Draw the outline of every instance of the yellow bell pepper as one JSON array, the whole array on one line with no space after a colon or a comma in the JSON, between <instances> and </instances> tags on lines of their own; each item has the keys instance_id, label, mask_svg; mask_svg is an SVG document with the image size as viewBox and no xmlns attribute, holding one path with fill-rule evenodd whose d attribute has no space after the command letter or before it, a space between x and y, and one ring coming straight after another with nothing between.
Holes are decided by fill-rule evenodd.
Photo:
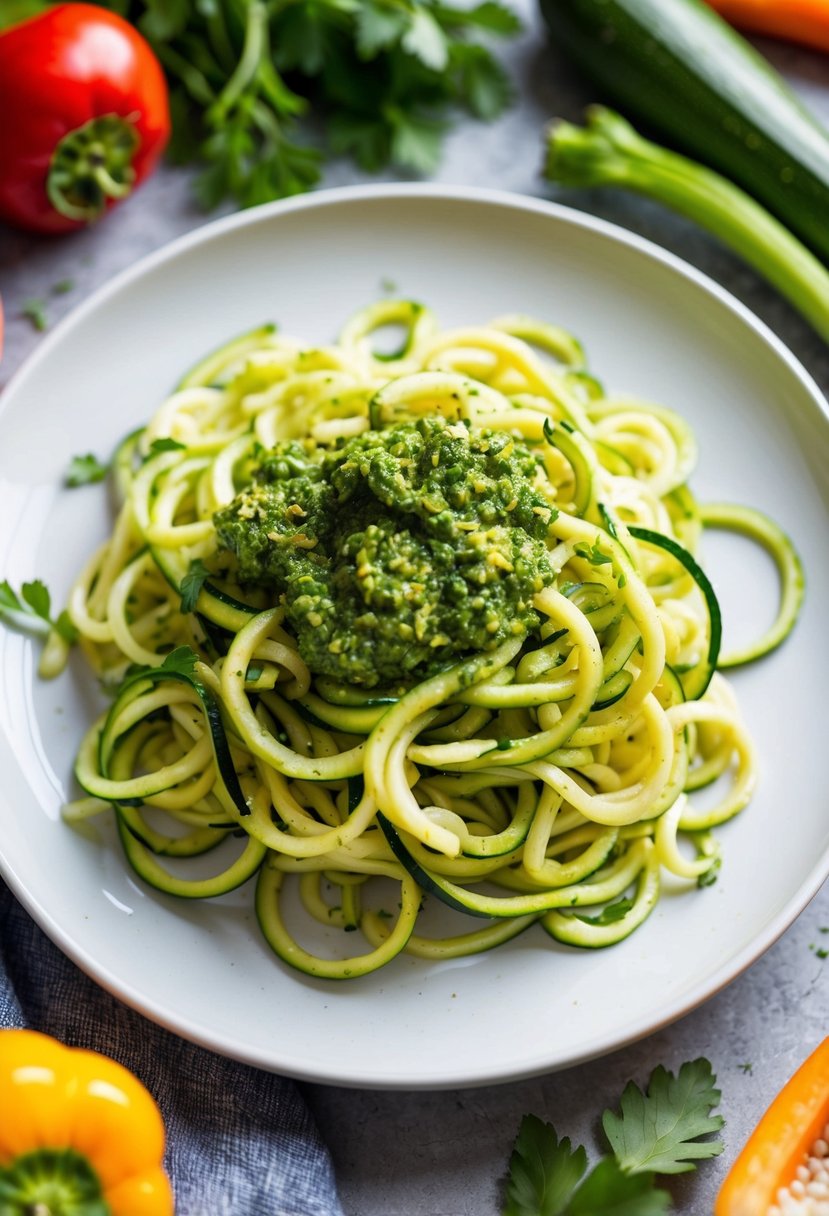
<instances>
[{"instance_id":1,"label":"yellow bell pepper","mask_svg":"<svg viewBox=\"0 0 829 1216\"><path fill-rule=\"evenodd\" d=\"M126 1068L99 1053L68 1047L34 1030L0 1030L0 1212L13 1216L171 1216L174 1211L171 1186L161 1164L164 1150L164 1125L159 1111L148 1091Z\"/></svg>"}]
</instances>

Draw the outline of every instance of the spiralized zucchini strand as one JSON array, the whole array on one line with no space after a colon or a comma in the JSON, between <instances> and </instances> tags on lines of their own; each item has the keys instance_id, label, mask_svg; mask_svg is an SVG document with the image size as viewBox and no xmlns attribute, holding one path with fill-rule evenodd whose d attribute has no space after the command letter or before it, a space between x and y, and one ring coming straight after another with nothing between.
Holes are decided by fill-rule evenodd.
<instances>
[{"instance_id":1,"label":"spiralized zucchini strand","mask_svg":"<svg viewBox=\"0 0 829 1216\"><path fill-rule=\"evenodd\" d=\"M773 522L748 508L697 504L688 484L697 454L690 424L664 405L608 395L585 367L584 348L567 330L516 313L489 324L442 331L428 308L408 300L383 300L351 317L336 344L312 347L265 326L235 339L191 369L143 430L126 437L115 460L120 507L109 541L90 557L68 595L68 612L93 670L117 695L81 743L75 772L84 794L64 812L72 824L113 806L127 859L146 884L183 898L216 897L256 876L255 908L264 938L283 962L324 980L363 977L405 952L432 963L494 949L537 923L561 946L604 947L620 941L643 923L659 898L662 870L691 885L709 883L721 859L711 830L747 805L756 782L756 757L733 694L716 668L744 663L778 646L794 624L803 594L802 569L791 544ZM504 607L491 623L492 644L468 645L437 635L434 668L405 665L372 679L343 680L319 665L292 622L288 583L247 580L217 532L216 518L257 482L261 461L277 443L283 478L297 459L318 469L352 439L438 425L459 442L523 453L523 482L486 527L509 527L521 493L536 503L533 537L544 570L520 617ZM707 526L733 529L766 546L779 567L782 592L775 624L751 647L718 659L720 622L716 596L698 561L699 538ZM426 896L475 918L471 929L420 930ZM498 586L515 571L506 551L492 548L482 585ZM485 528L458 509L458 529L486 539ZM43 669L50 675L65 661L65 648L51 647ZM288 537L307 554L318 541L300 530ZM715 792L695 806L694 793L706 785ZM210 853L210 877L194 859Z\"/></svg>"}]
</instances>

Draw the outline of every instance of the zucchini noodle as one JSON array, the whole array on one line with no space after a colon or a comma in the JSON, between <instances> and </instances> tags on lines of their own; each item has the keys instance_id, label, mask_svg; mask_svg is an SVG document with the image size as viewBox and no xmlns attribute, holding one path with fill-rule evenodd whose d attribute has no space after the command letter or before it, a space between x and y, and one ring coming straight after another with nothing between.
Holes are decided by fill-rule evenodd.
<instances>
[{"instance_id":1,"label":"zucchini noodle","mask_svg":"<svg viewBox=\"0 0 829 1216\"><path fill-rule=\"evenodd\" d=\"M664 883L705 886L721 863L713 829L746 806L756 780L755 754L732 691L719 673L720 616L716 596L698 561L705 525L736 528L771 548L782 577L801 570L790 544L774 525L748 508L700 507L687 485L697 456L693 432L675 411L636 399L609 396L585 367L582 345L566 331L525 316L504 316L487 325L440 331L428 309L401 299L374 304L348 321L336 345L311 347L264 326L227 344L190 371L145 427L124 439L113 464L119 510L109 541L91 556L68 595L68 611L90 665L114 698L80 745L75 773L85 796L64 810L71 823L113 807L126 857L143 880L161 891L187 898L215 897L255 878L257 915L264 937L283 962L318 977L336 979L368 974L404 951L427 961L454 958L499 946L536 923L559 943L590 948L618 943L646 920ZM433 666L410 666L353 682L309 661L291 617L292 585L246 580L223 541L218 523L251 487L266 453L290 440L311 464L405 423L414 433L430 421L463 444L507 435L528 462L526 480L545 573L521 616L501 607L484 645L464 649L437 632ZM476 919L439 935L422 927L424 894ZM784 587L782 614L757 653L780 643L793 624L800 598ZM495 587L512 566L502 551L483 548ZM307 556L318 541L298 528L289 536L293 556ZM378 348L383 330L403 335L393 353ZM504 524L519 498L489 506ZM478 545L477 524L460 522L469 545ZM325 957L301 942L327 940ZM331 624L308 613L312 628ZM66 657L55 649L49 671ZM274 550L286 539L268 532Z\"/></svg>"}]
</instances>

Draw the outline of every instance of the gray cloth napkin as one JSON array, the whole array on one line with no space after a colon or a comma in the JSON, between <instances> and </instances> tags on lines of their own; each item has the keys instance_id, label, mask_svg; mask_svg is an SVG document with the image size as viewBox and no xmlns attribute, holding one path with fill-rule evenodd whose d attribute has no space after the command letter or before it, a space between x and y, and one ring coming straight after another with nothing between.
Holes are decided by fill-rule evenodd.
<instances>
[{"instance_id":1,"label":"gray cloth napkin","mask_svg":"<svg viewBox=\"0 0 829 1216\"><path fill-rule=\"evenodd\" d=\"M94 1049L119 1061L138 1076L159 1103L167 1129L166 1167L174 1186L178 1216L344 1216L337 1195L330 1158L303 1100L292 1082L210 1053L154 1025L113 998L77 969L43 934L0 881L0 1027L29 1027L50 1034L68 1045Z\"/></svg>"}]
</instances>

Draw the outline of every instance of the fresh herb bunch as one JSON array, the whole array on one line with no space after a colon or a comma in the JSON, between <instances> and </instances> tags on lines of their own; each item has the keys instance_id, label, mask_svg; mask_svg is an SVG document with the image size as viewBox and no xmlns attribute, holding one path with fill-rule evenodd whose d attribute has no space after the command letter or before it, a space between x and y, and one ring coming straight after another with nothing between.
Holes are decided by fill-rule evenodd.
<instances>
[{"instance_id":1,"label":"fresh herb bunch","mask_svg":"<svg viewBox=\"0 0 829 1216\"><path fill-rule=\"evenodd\" d=\"M202 161L206 166L196 185L199 201L208 209L230 196L244 207L302 192L319 180L323 151L351 155L364 170L376 171L388 164L426 174L436 167L452 107L461 106L483 121L495 118L512 100L512 85L493 53L476 38L515 35L521 26L516 14L498 0L485 0L470 8L434 0L98 0L135 23L152 45L170 79L174 133L170 153L177 162ZM306 132L297 126L304 115L309 120Z\"/></svg>"},{"instance_id":2,"label":"fresh herb bunch","mask_svg":"<svg viewBox=\"0 0 829 1216\"><path fill-rule=\"evenodd\" d=\"M721 1129L725 1120L711 1113L721 1100L709 1062L702 1058L683 1064L676 1076L660 1066L653 1071L645 1093L630 1081L620 1098L620 1114L606 1109L602 1123L611 1151L600 1158L587 1175L587 1153L582 1146L573 1148L568 1138L559 1139L553 1126L530 1114L523 1119L510 1160L503 1216L664 1216L671 1211L671 1194L656 1185L656 1176L681 1173L696 1169L694 1161L715 1156L724 1150L721 1140L701 1139Z\"/></svg>"}]
</instances>

